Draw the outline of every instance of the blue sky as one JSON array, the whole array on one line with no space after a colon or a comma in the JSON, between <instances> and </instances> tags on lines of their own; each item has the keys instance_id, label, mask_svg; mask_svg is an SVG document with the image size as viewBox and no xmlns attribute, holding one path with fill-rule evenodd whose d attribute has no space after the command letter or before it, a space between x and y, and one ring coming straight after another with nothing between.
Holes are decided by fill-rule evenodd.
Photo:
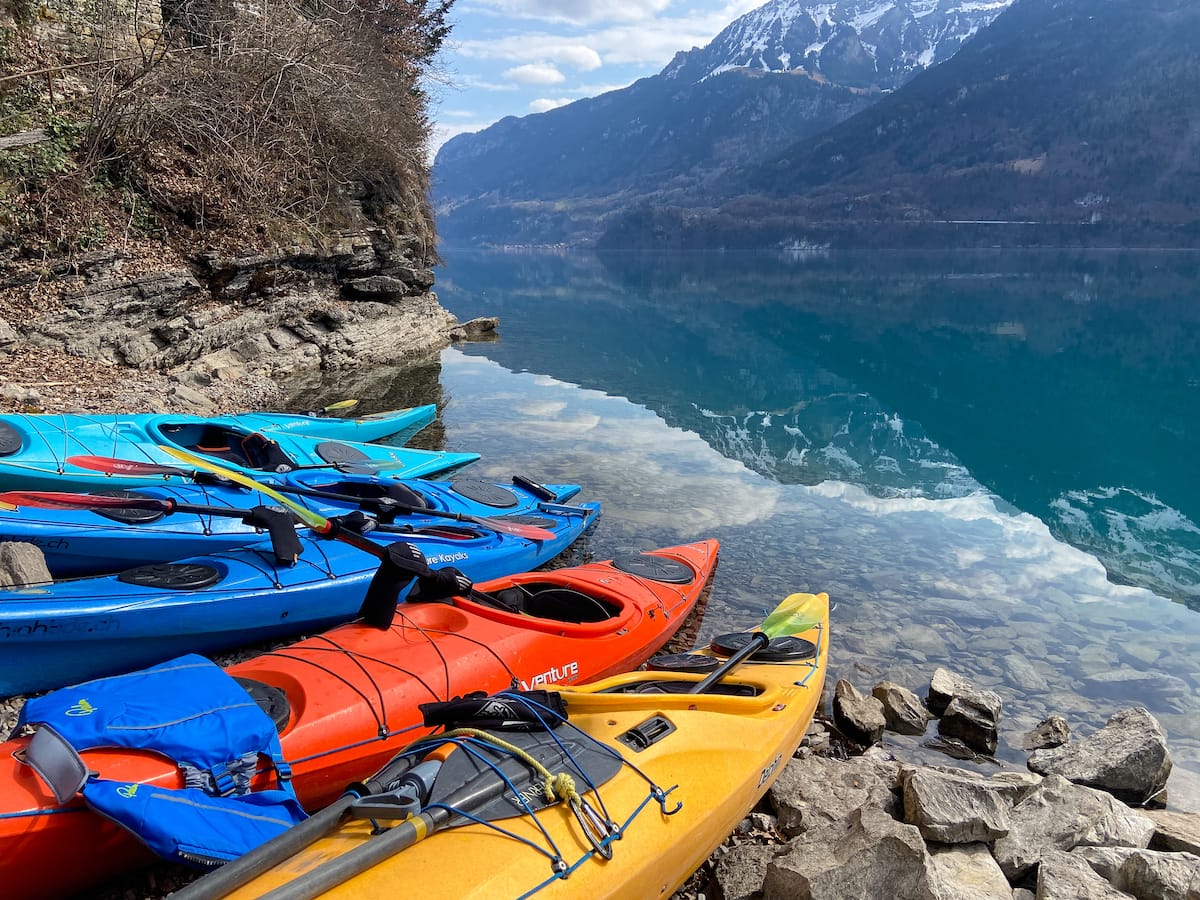
<instances>
[{"instance_id":1,"label":"blue sky","mask_svg":"<svg viewBox=\"0 0 1200 900\"><path fill-rule=\"evenodd\" d=\"M431 88L435 148L455 134L477 131L508 115L520 116L543 111L627 85L664 67L677 51L704 45L729 23L765 0L458 0L450 14L454 29L442 52L440 73Z\"/></svg>"}]
</instances>

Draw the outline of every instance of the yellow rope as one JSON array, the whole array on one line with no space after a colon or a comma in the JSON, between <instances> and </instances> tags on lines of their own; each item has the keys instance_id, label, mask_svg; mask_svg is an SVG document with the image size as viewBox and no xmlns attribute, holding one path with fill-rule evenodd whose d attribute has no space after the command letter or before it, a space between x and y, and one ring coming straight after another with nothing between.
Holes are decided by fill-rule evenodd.
<instances>
[{"instance_id":1,"label":"yellow rope","mask_svg":"<svg viewBox=\"0 0 1200 900\"><path fill-rule=\"evenodd\" d=\"M427 739L441 741L458 737L472 737L500 748L526 763L536 773L544 779L543 791L546 801L551 803L557 800L576 802L581 801L574 780L567 772L552 774L544 765L526 751L486 731L472 728L457 728ZM413 743L420 743L424 740Z\"/></svg>"}]
</instances>

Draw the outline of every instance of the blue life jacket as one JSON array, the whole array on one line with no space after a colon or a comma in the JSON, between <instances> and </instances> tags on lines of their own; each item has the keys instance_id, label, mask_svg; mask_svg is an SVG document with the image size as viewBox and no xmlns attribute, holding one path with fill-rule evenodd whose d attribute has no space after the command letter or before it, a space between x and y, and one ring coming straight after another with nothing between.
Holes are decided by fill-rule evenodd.
<instances>
[{"instance_id":1,"label":"blue life jacket","mask_svg":"<svg viewBox=\"0 0 1200 900\"><path fill-rule=\"evenodd\" d=\"M99 747L120 747L158 752L177 762L186 777L184 789L165 789L146 784L114 782L89 774L79 789L89 806L133 832L163 858L209 867L237 857L307 817L296 798L273 721L234 679L203 656L189 655L133 673L90 681L28 700L17 725L46 724L76 752ZM262 756L270 759L278 779L278 789L250 792L250 782Z\"/></svg>"}]
</instances>

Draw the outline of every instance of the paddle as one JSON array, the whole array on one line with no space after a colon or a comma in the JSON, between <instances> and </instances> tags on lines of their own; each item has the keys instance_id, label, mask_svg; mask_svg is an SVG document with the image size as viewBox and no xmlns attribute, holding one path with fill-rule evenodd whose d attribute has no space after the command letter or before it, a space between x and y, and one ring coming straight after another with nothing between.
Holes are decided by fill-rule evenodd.
<instances>
[{"instance_id":1,"label":"paddle","mask_svg":"<svg viewBox=\"0 0 1200 900\"><path fill-rule=\"evenodd\" d=\"M303 548L296 533L291 515L285 511L259 505L251 509L238 509L229 507L181 503L172 499L148 497L121 497L60 492L13 491L0 494L0 503L47 509L101 509L150 510L165 514L188 513L241 519L244 524L267 530L277 559L280 563L295 564Z\"/></svg>"},{"instance_id":2,"label":"paddle","mask_svg":"<svg viewBox=\"0 0 1200 900\"><path fill-rule=\"evenodd\" d=\"M261 896L273 900L310 900L438 831L476 821L497 821L528 813L513 797L523 797L535 811L560 801L541 794L546 774L564 772L581 782L599 786L612 779L625 763L605 747L567 735L506 732L503 739L537 761L537 768L486 743L471 741L471 750L457 749L445 758L422 809L382 833L375 833L353 848L322 863L292 881ZM413 779L396 773L417 771L402 754L368 784L387 786L384 792L362 796L346 795L334 804L253 851L192 883L173 896L177 900L218 900L355 818L396 820L407 812L402 802ZM433 735L423 741L438 756L445 745L441 736ZM606 836L587 836L595 844Z\"/></svg>"},{"instance_id":3,"label":"paddle","mask_svg":"<svg viewBox=\"0 0 1200 900\"><path fill-rule=\"evenodd\" d=\"M150 475L159 474L169 477L173 476L194 478L196 473L167 464L138 462L88 454L68 456L65 462L84 468L102 471L116 475ZM377 473L410 467L410 463L399 460L378 461L366 460L331 462L292 466L286 471L299 471L329 469L350 473Z\"/></svg>"},{"instance_id":4,"label":"paddle","mask_svg":"<svg viewBox=\"0 0 1200 900\"><path fill-rule=\"evenodd\" d=\"M320 412L328 414L336 412L341 412L354 407L358 405L359 399L348 398L343 400L333 403L322 408Z\"/></svg>"},{"instance_id":5,"label":"paddle","mask_svg":"<svg viewBox=\"0 0 1200 900\"><path fill-rule=\"evenodd\" d=\"M761 624L749 641L703 679L695 684L687 693L703 693L719 682L742 662L758 651L768 646L771 639L785 635L797 634L816 626L823 621L828 602L828 594L795 593L788 596Z\"/></svg>"},{"instance_id":6,"label":"paddle","mask_svg":"<svg viewBox=\"0 0 1200 900\"><path fill-rule=\"evenodd\" d=\"M363 498L300 487L275 485L274 489L280 492L333 500L372 509L408 515L425 515L476 524L489 530L511 534L525 539L538 541L555 539L555 533L548 529L528 524L508 522L501 518L480 516L402 504L389 497ZM168 474L193 477L198 473L167 465L117 459L109 457L82 455L68 458L68 462L78 466L112 474L146 475L151 474ZM262 484L255 482L254 490L263 490ZM172 450L164 445L163 450ZM208 472L216 472L212 467Z\"/></svg>"}]
</instances>

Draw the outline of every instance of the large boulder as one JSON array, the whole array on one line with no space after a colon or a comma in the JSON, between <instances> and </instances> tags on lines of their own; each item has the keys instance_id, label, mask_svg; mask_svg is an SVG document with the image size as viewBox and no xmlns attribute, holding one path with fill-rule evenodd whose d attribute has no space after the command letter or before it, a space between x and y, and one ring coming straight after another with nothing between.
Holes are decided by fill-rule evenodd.
<instances>
[{"instance_id":1,"label":"large boulder","mask_svg":"<svg viewBox=\"0 0 1200 900\"><path fill-rule=\"evenodd\" d=\"M952 845L931 843L926 846L930 854L936 893L940 900L1013 900L1013 893L1001 869L994 859L985 843L956 844Z\"/></svg>"},{"instance_id":2,"label":"large boulder","mask_svg":"<svg viewBox=\"0 0 1200 900\"><path fill-rule=\"evenodd\" d=\"M1189 853L1142 850L1130 854L1111 877L1111 883L1117 888L1142 900L1200 900L1200 857Z\"/></svg>"},{"instance_id":3,"label":"large boulder","mask_svg":"<svg viewBox=\"0 0 1200 900\"><path fill-rule=\"evenodd\" d=\"M1028 767L1036 773L1060 775L1073 782L1105 790L1127 802L1142 803L1152 798L1164 789L1172 767L1164 730L1155 718L1143 707L1121 709L1109 719L1105 727L1084 739L1067 743L1059 747L1035 751L1029 756Z\"/></svg>"},{"instance_id":4,"label":"large boulder","mask_svg":"<svg viewBox=\"0 0 1200 900\"><path fill-rule=\"evenodd\" d=\"M879 809L857 809L843 822L815 828L789 842L785 851L769 863L763 886L764 900L842 900L853 897L857 900L938 900L931 858L916 827L898 822Z\"/></svg>"},{"instance_id":5,"label":"large boulder","mask_svg":"<svg viewBox=\"0 0 1200 900\"><path fill-rule=\"evenodd\" d=\"M927 840L949 844L989 842L1008 834L1011 803L1007 797L1010 786L992 782L966 773L960 775L928 769L904 769L901 774L905 822L915 825Z\"/></svg>"},{"instance_id":6,"label":"large boulder","mask_svg":"<svg viewBox=\"0 0 1200 900\"><path fill-rule=\"evenodd\" d=\"M1040 863L1037 875L1037 900L1129 900L1130 896L1115 888L1084 861L1073 854L1049 848Z\"/></svg>"},{"instance_id":7,"label":"large boulder","mask_svg":"<svg viewBox=\"0 0 1200 900\"><path fill-rule=\"evenodd\" d=\"M854 756L844 761L819 757L809 757L789 761L768 792L768 799L777 815L777 826L780 832L790 838L816 827L843 822L856 808L876 808L893 817L899 817L902 808L899 795L899 765L893 762Z\"/></svg>"},{"instance_id":8,"label":"large boulder","mask_svg":"<svg viewBox=\"0 0 1200 900\"><path fill-rule=\"evenodd\" d=\"M993 846L993 854L1010 881L1017 882L1032 870L1050 849L1068 851L1078 846L1147 847L1155 828L1153 821L1138 814L1106 793L1073 783L1060 776L1052 775L1047 777L1010 811L1008 834L997 839Z\"/></svg>"}]
</instances>

